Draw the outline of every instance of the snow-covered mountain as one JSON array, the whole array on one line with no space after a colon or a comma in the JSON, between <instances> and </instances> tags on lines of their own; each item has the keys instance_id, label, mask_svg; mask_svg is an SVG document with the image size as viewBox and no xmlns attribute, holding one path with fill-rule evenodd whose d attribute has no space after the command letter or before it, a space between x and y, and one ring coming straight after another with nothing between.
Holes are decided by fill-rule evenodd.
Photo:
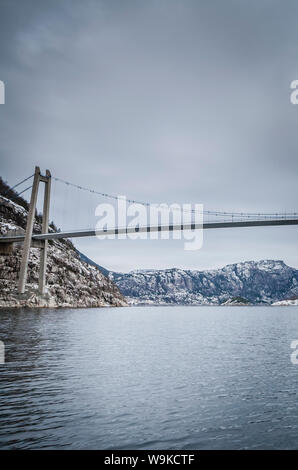
<instances>
[{"instance_id":1,"label":"snow-covered mountain","mask_svg":"<svg viewBox=\"0 0 298 470\"><path fill-rule=\"evenodd\" d=\"M298 270L287 266L283 261L275 260L263 260L259 261L251 261L228 265L221 269L206 271L198 271L178 269L133 271L128 273L120 273L110 272L109 276L115 283L131 304L180 304L195 305L199 304L214 305L222 304L234 298L241 298L253 304L264 303L268 304L287 299L298 297Z\"/></svg>"}]
</instances>

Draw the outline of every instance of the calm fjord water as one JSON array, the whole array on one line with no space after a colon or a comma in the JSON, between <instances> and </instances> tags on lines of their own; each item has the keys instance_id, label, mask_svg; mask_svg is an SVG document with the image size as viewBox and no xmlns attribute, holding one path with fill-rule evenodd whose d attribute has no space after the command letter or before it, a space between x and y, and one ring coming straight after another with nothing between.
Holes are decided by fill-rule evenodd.
<instances>
[{"instance_id":1,"label":"calm fjord water","mask_svg":"<svg viewBox=\"0 0 298 470\"><path fill-rule=\"evenodd\" d=\"M102 449L185 449L298 448L298 367L290 363L291 341L298 338L298 308L287 307L136 307L112 309L12 310L0 310L0 339L6 344L6 365L0 365L0 448L70 449L75 448Z\"/></svg>"}]
</instances>

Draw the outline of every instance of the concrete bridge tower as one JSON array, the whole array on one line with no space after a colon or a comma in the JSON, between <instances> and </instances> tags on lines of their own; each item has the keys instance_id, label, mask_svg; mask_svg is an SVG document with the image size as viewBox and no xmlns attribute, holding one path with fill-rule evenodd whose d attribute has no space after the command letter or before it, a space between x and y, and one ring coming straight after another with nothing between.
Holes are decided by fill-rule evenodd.
<instances>
[{"instance_id":1,"label":"concrete bridge tower","mask_svg":"<svg viewBox=\"0 0 298 470\"><path fill-rule=\"evenodd\" d=\"M51 182L51 174L49 170L46 170L46 176L41 175L39 167L35 167L34 177L30 202L23 248L21 264L19 275L18 293L22 294L25 292L30 246L38 247L41 249L39 279L39 293L44 295L46 283L45 281L46 275L48 240L39 240L38 243L32 241L32 236L34 224L36 207L39 185L40 182L45 183L44 198L42 220L42 234L48 233L50 200Z\"/></svg>"}]
</instances>

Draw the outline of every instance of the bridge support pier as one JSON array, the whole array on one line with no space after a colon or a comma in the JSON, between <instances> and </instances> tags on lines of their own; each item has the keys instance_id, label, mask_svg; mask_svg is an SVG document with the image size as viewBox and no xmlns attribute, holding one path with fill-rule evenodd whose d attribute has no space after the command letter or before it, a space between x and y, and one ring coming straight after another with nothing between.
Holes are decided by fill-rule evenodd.
<instances>
[{"instance_id":1,"label":"bridge support pier","mask_svg":"<svg viewBox=\"0 0 298 470\"><path fill-rule=\"evenodd\" d=\"M46 176L41 175L39 167L35 167L34 177L28 215L23 250L19 278L18 292L22 294L24 293L26 284L30 247L33 246L32 241L32 236L34 224L37 199L38 193L39 183L44 181L45 186L42 225L42 233L48 233L50 199L51 179L51 175L49 170L46 170ZM39 283L39 290L40 294L44 294L45 290L45 281L47 258L48 240L44 240L41 249Z\"/></svg>"},{"instance_id":2,"label":"bridge support pier","mask_svg":"<svg viewBox=\"0 0 298 470\"><path fill-rule=\"evenodd\" d=\"M49 170L46 170L46 176L47 180L45 183L44 201L43 208L42 231L42 233L48 233L49 217L50 202L51 180L51 175ZM41 251L40 261L39 284L39 290L40 294L45 294L46 278L47 255L48 247L48 240L44 240L44 245Z\"/></svg>"}]
</instances>

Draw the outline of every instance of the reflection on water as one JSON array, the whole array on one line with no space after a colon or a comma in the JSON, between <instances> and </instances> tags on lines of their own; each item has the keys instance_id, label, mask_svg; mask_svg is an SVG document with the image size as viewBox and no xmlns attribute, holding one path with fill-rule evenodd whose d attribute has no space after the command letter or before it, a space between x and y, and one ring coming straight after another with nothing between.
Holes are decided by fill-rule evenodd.
<instances>
[{"instance_id":1,"label":"reflection on water","mask_svg":"<svg viewBox=\"0 0 298 470\"><path fill-rule=\"evenodd\" d=\"M291 341L298 338L298 309L286 307L136 307L138 308L62 310L0 310L0 338L6 345L6 365L0 365L0 448L35 448L148 449L298 448L298 414L297 401L298 367L290 363Z\"/></svg>"}]
</instances>

